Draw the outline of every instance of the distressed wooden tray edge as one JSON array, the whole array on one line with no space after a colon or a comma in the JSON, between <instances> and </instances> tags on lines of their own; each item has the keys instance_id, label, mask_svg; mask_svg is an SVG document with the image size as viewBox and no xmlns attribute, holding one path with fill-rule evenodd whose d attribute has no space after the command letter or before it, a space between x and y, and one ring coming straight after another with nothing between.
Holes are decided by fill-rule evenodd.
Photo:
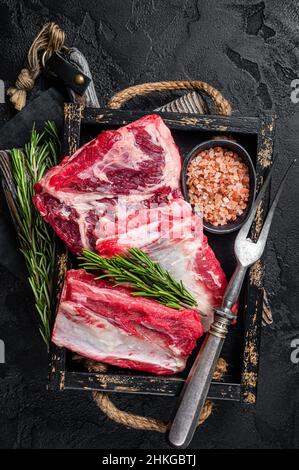
<instances>
[{"instance_id":1,"label":"distressed wooden tray edge","mask_svg":"<svg viewBox=\"0 0 299 470\"><path fill-rule=\"evenodd\" d=\"M51 344L49 370L48 390L100 390L106 392L175 396L179 394L184 382L183 378L175 377L148 376L117 374L100 374L96 373L68 371L66 367L66 350ZM245 331L242 376L241 383L212 382L208 398L216 400L227 400L240 401L247 404L252 404L256 403L259 360L259 352L263 297L263 282L265 270L264 262L261 260L250 269L247 296L256 306L247 319L247 325ZM256 134L258 139L257 150L257 161L258 187L262 184L265 174L272 163L273 143L275 128L275 116L269 113L258 118L254 117L242 117L236 116L230 117L176 113L162 113L158 112L169 126L176 129L186 130L190 127L197 127L202 130L225 132ZM85 108L79 105L71 103L65 103L64 155L72 153L79 147L81 122L117 126L124 125L144 115L153 112L137 111L125 111ZM257 237L262 224L267 202L266 200L261 206L253 226L253 236ZM57 284L59 291L66 267L67 255L63 253L58 253L58 274L60 274ZM135 385L139 381L140 386Z\"/></svg>"}]
</instances>

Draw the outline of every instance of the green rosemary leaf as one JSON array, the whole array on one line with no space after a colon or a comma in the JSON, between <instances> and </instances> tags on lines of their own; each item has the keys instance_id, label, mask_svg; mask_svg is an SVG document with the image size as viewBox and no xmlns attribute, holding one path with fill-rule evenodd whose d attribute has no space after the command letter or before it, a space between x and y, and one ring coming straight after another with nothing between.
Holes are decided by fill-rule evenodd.
<instances>
[{"instance_id":1,"label":"green rosemary leaf","mask_svg":"<svg viewBox=\"0 0 299 470\"><path fill-rule=\"evenodd\" d=\"M114 286L121 285L126 285L134 289L131 293L132 296L140 296L148 298L152 298L167 306L177 309L192 307L197 306L196 301L183 284L182 281L177 281L165 270L157 263L152 260L148 255L141 250L136 248L131 248L123 255L117 255L111 258L104 258L88 250L83 250L83 256L77 258L83 262L79 265L89 271L104 271L104 273L99 275L96 279L100 279L107 278L114 282Z\"/></svg>"},{"instance_id":2,"label":"green rosemary leaf","mask_svg":"<svg viewBox=\"0 0 299 470\"><path fill-rule=\"evenodd\" d=\"M50 320L51 310L50 293L54 259L54 239L52 230L44 222L32 203L32 197L34 193L34 186L52 166L56 164L60 149L59 138L57 128L53 122L48 122L42 132L37 132L34 126L31 132L30 141L25 145L24 150L14 149L10 152L13 180L16 190L16 196L15 201L16 205L19 234L20 250L23 254L29 275L28 279L35 299L35 306L40 318L40 335L48 346L50 338Z\"/></svg>"}]
</instances>

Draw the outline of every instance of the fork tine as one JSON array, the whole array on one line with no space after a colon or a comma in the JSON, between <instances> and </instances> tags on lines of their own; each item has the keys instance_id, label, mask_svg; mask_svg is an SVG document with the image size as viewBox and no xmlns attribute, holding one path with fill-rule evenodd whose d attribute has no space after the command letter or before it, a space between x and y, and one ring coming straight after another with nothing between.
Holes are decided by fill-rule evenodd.
<instances>
[{"instance_id":1,"label":"fork tine","mask_svg":"<svg viewBox=\"0 0 299 470\"><path fill-rule=\"evenodd\" d=\"M256 198L252 208L249 216L247 220L243 225L239 231L238 236L237 234L236 240L243 239L247 237L251 226L253 222L256 212L263 197L271 179L274 166L274 164L273 164L267 176L257 197Z\"/></svg>"},{"instance_id":2,"label":"fork tine","mask_svg":"<svg viewBox=\"0 0 299 470\"><path fill-rule=\"evenodd\" d=\"M283 188L289 173L296 161L296 159L294 159L288 167L280 183L273 201L261 231L258 239L257 243L265 244L268 236L272 221L274 213L281 195Z\"/></svg>"}]
</instances>

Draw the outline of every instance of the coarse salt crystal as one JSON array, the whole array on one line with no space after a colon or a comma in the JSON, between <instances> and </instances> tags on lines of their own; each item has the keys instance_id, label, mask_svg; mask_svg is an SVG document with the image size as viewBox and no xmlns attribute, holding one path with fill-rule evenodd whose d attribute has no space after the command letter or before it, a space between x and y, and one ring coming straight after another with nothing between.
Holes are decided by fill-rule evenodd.
<instances>
[{"instance_id":1,"label":"coarse salt crystal","mask_svg":"<svg viewBox=\"0 0 299 470\"><path fill-rule=\"evenodd\" d=\"M200 207L206 221L214 225L223 225L230 221L234 220L246 209L249 197L249 186L250 180L248 167L236 153L227 150L221 147L216 147L202 151L190 162L187 172L187 185L191 204L196 207L196 211Z\"/></svg>"}]
</instances>

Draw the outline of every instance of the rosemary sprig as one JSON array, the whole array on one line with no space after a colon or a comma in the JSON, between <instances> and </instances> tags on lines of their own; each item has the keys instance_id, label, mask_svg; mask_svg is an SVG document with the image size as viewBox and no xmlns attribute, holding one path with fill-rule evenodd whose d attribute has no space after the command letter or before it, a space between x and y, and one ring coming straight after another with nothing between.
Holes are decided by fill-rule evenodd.
<instances>
[{"instance_id":1,"label":"rosemary sprig","mask_svg":"<svg viewBox=\"0 0 299 470\"><path fill-rule=\"evenodd\" d=\"M32 203L32 197L34 193L34 186L52 166L56 164L59 151L59 139L55 123L48 121L43 132L38 133L33 126L30 141L25 145L24 150L14 149L10 152L12 172L16 193L15 202L17 211L18 233L21 247L21 251L24 256L29 275L29 282L34 295L36 308L40 318L40 332L44 341L48 346L50 337L50 326L51 304L50 299L51 281L54 263L54 240L52 230L44 222Z\"/></svg>"},{"instance_id":2,"label":"rosemary sprig","mask_svg":"<svg viewBox=\"0 0 299 470\"><path fill-rule=\"evenodd\" d=\"M107 278L114 282L114 286L121 285L126 285L134 289L130 295L152 298L169 307L176 309L188 308L196 306L196 301L183 284L182 281L176 281L167 270L163 269L159 264L155 262L141 250L136 248L130 248L125 255L117 255L111 258L104 258L88 250L83 250L83 256L79 257L79 260L84 261L79 265L89 271L97 271L101 270L105 272L96 279Z\"/></svg>"}]
</instances>

